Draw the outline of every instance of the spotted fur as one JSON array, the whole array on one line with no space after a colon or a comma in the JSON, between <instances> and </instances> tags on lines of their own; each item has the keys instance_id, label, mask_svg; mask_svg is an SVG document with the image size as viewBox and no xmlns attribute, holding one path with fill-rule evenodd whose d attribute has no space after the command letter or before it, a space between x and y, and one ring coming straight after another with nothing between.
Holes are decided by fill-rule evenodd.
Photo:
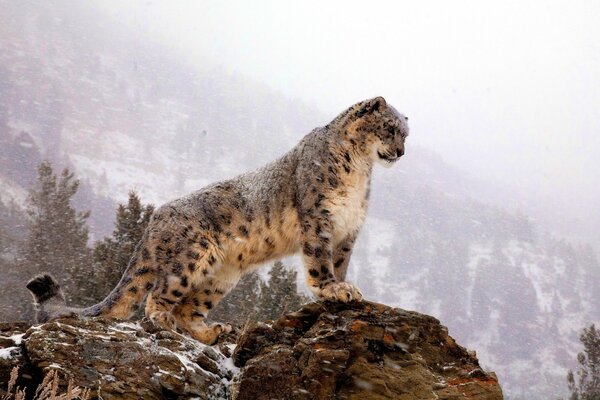
<instances>
[{"instance_id":1,"label":"spotted fur","mask_svg":"<svg viewBox=\"0 0 600 400\"><path fill-rule=\"evenodd\" d=\"M145 314L164 327L176 328L206 343L212 343L227 326L219 324L208 326L204 321L210 311L236 284L243 274L268 261L298 252L302 253L308 285L317 296L325 299L343 301L359 300L363 297L356 287L344 281L354 242L365 218L369 197L373 163L393 164L404 152L404 142L408 132L407 119L386 103L382 96L353 105L326 126L314 130L289 152L276 161L256 171L203 188L187 196L164 205L155 212L120 282L101 303L79 311L81 315L130 318L146 297ZM40 283L34 279L30 285L41 307L49 299L44 287L50 288L56 293L61 293L59 288L45 277Z\"/></svg>"}]
</instances>

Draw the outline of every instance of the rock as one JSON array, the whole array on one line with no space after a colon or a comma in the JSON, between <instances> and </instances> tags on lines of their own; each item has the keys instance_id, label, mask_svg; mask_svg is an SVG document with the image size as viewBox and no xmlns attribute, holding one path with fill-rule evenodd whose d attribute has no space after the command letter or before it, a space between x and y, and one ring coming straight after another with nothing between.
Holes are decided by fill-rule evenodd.
<instances>
[{"instance_id":1,"label":"rock","mask_svg":"<svg viewBox=\"0 0 600 400\"><path fill-rule=\"evenodd\" d=\"M448 335L447 330L435 318L374 303L363 302L350 304L334 303L310 303L297 312L286 315L271 324L257 323L247 326L240 336L233 356L235 365L242 369L235 377L231 390L233 400L260 399L451 399L503 399L502 392L495 375L482 370L474 354L460 346Z\"/></svg>"},{"instance_id":2,"label":"rock","mask_svg":"<svg viewBox=\"0 0 600 400\"><path fill-rule=\"evenodd\" d=\"M26 323L18 322L16 323L0 323L0 394L2 394L1 388L9 381L11 371L15 367L22 367L25 363L24 349L21 347L22 339L29 326ZM22 369L22 372L26 375L30 375L31 371Z\"/></svg>"},{"instance_id":3,"label":"rock","mask_svg":"<svg viewBox=\"0 0 600 400\"><path fill-rule=\"evenodd\" d=\"M110 321L99 318L83 319L74 317L62 319L29 328L22 339L21 350L27 357L16 357L14 363L33 371L31 382L25 382L25 386L34 387L40 382L43 375L50 370L57 369L75 382L79 386L93 389L96 395L104 399L161 399L165 398L226 399L228 391L227 386L233 375L233 367L227 368L229 359L216 349L174 332L158 330L147 332L139 323ZM11 371L7 369L0 371L3 378Z\"/></svg>"},{"instance_id":4,"label":"rock","mask_svg":"<svg viewBox=\"0 0 600 400\"><path fill-rule=\"evenodd\" d=\"M296 312L285 315L276 321L249 323L238 337L230 335L215 346L207 346L174 332L160 330L147 321L135 322L111 321L100 318L83 319L71 317L31 327L25 324L0 324L0 396L13 366L20 366L20 385L34 388L48 371L55 369L73 380L77 386L90 388L103 399L192 399L369 399L503 399L495 374L482 371L474 354L456 344L438 320L428 316L367 302L347 304L318 302L308 304Z\"/></svg>"}]
</instances>

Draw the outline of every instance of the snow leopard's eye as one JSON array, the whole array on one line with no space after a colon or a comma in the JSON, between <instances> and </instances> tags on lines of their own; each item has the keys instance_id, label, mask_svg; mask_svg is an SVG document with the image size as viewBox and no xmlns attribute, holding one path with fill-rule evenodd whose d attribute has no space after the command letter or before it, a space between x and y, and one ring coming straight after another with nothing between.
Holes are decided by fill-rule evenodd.
<instances>
[{"instance_id":1,"label":"snow leopard's eye","mask_svg":"<svg viewBox=\"0 0 600 400\"><path fill-rule=\"evenodd\" d=\"M388 126L387 131L390 135L391 136L395 136L396 132L397 131L393 128L395 127L389 127Z\"/></svg>"}]
</instances>

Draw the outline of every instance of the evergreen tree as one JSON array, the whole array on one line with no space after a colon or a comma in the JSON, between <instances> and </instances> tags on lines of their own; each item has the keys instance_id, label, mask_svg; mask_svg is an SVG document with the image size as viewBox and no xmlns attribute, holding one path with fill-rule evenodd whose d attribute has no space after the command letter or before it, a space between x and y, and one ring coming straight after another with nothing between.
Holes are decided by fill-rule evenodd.
<instances>
[{"instance_id":1,"label":"evergreen tree","mask_svg":"<svg viewBox=\"0 0 600 400\"><path fill-rule=\"evenodd\" d=\"M90 251L87 246L88 236L87 220L91 212L77 212L71 204L72 198L78 190L79 182L68 169L64 169L58 177L54 172L52 166L47 160L38 165L38 178L29 193L26 212L28 216L26 237L20 249L19 263L24 271L30 276L41 272L49 272L55 275L67 287L66 292L71 295L71 300L80 301L85 298L84 294L89 284L89 275L91 262Z\"/></svg>"},{"instance_id":2,"label":"evergreen tree","mask_svg":"<svg viewBox=\"0 0 600 400\"><path fill-rule=\"evenodd\" d=\"M258 301L258 311L256 317L261 320L277 318L286 312L293 311L299 308L300 306L308 301L307 297L299 293L297 289L297 272L294 270L289 270L285 268L282 262L277 261L270 270L268 283L260 282L261 289Z\"/></svg>"},{"instance_id":3,"label":"evergreen tree","mask_svg":"<svg viewBox=\"0 0 600 400\"><path fill-rule=\"evenodd\" d=\"M275 319L287 312L294 311L309 300L309 298L297 292L296 271L286 269L279 260L273 266L269 272L269 278L267 282L262 281L256 273L246 274L235 287L210 314L209 318L216 321L230 321L236 324L241 324L249 320L260 320Z\"/></svg>"},{"instance_id":4,"label":"evergreen tree","mask_svg":"<svg viewBox=\"0 0 600 400\"><path fill-rule=\"evenodd\" d=\"M124 272L134 251L135 247L142 237L154 210L154 205L143 205L135 191L130 191L127 204L118 204L115 226L112 237L104 239L96 244L93 253L94 267L97 277L97 284L92 294L94 301L99 301L117 284Z\"/></svg>"},{"instance_id":5,"label":"evergreen tree","mask_svg":"<svg viewBox=\"0 0 600 400\"><path fill-rule=\"evenodd\" d=\"M216 321L223 321L232 322L235 324L242 324L247 321L255 319L258 311L257 304L258 295L260 287L259 283L260 279L257 273L253 272L243 276L238 283L232 290L217 306L209 315L210 319Z\"/></svg>"},{"instance_id":6,"label":"evergreen tree","mask_svg":"<svg viewBox=\"0 0 600 400\"><path fill-rule=\"evenodd\" d=\"M571 392L570 400L600 400L600 332L593 323L589 328L584 328L580 340L584 346L584 351L578 354L577 358L580 365L577 373L578 379L576 380L575 375L571 369L568 373L567 378L569 389Z\"/></svg>"}]
</instances>

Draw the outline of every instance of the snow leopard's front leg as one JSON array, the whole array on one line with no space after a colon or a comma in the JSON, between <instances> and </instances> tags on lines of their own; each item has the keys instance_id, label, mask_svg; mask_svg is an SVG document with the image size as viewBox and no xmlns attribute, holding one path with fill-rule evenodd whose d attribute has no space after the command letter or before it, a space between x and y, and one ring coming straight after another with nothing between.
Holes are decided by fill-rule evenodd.
<instances>
[{"instance_id":1,"label":"snow leopard's front leg","mask_svg":"<svg viewBox=\"0 0 600 400\"><path fill-rule=\"evenodd\" d=\"M349 264L350 258L357 235L355 234L351 234L335 246L334 246L332 259L334 268L334 275L338 281L344 281L346 276L347 271Z\"/></svg>"},{"instance_id":2,"label":"snow leopard's front leg","mask_svg":"<svg viewBox=\"0 0 600 400\"><path fill-rule=\"evenodd\" d=\"M337 275L334 270L332 238L332 226L327 213L319 212L319 216L313 215L307 215L302 219L303 229L303 235L302 252L308 285L312 292L321 298L328 300L347 302L355 300L359 301L362 299L362 295L358 289L352 284L338 280Z\"/></svg>"}]
</instances>

